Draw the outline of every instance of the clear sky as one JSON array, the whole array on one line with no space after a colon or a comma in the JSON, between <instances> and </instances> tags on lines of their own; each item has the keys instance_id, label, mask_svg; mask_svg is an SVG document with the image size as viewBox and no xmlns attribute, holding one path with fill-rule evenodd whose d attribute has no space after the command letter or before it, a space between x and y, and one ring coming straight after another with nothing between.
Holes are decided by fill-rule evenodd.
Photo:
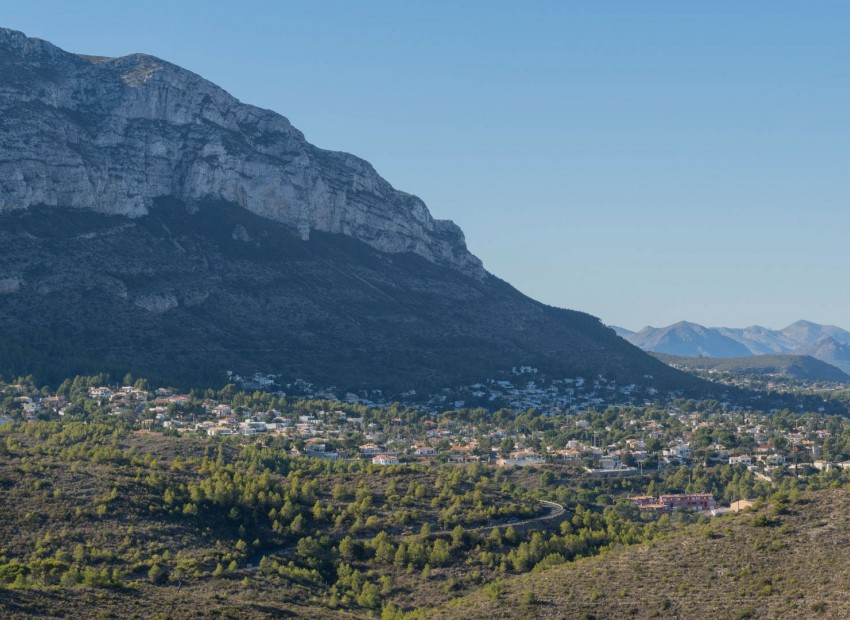
<instances>
[{"instance_id":1,"label":"clear sky","mask_svg":"<svg viewBox=\"0 0 850 620\"><path fill-rule=\"evenodd\" d=\"M470 247L490 271L545 303L591 312L607 323L636 328L687 319L709 325L781 327L800 318L850 327L850 4L845 1L567 1L239 1L54 2L31 0L5 4L1 24L50 41L70 51L103 55L147 52L182 65L221 85L241 100L281 112L317 146L354 153L370 161L394 186L422 197L436 217L454 219L464 230Z\"/></svg>"}]
</instances>

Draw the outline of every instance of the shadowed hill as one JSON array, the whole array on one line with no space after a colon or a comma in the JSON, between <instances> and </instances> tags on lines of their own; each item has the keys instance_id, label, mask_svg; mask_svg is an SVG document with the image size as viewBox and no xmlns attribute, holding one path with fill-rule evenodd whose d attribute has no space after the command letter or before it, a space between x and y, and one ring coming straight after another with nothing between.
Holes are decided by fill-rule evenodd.
<instances>
[{"instance_id":1,"label":"shadowed hill","mask_svg":"<svg viewBox=\"0 0 850 620\"><path fill-rule=\"evenodd\" d=\"M136 219L74 210L40 208L0 215L0 264L6 273L16 273L16 280L0 298L0 373L31 373L55 381L73 373L110 370L197 384L222 383L224 370L272 372L342 389L377 388L396 390L435 388L492 377L518 364L532 365L551 376L607 376L625 383L642 383L664 388L686 388L702 385L695 379L665 365L620 338L591 315L558 309L533 301L492 275L481 280L410 254L386 254L350 237L316 232L305 242L284 226L232 205L216 204L193 210L171 201Z\"/></svg>"},{"instance_id":2,"label":"shadowed hill","mask_svg":"<svg viewBox=\"0 0 850 620\"><path fill-rule=\"evenodd\" d=\"M850 371L850 344L841 342L830 336L825 336L813 344L801 350L800 353L816 357L846 372Z\"/></svg>"}]
</instances>

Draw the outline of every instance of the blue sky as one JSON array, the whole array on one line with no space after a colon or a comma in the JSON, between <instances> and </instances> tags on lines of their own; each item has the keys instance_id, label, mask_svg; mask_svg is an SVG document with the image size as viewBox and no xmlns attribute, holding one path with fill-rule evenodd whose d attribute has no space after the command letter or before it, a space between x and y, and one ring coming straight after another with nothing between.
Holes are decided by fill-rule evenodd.
<instances>
[{"instance_id":1,"label":"blue sky","mask_svg":"<svg viewBox=\"0 0 850 620\"><path fill-rule=\"evenodd\" d=\"M781 327L800 318L850 327L850 27L850 3L833 1L603 2L400 1L304 2L245 0L238 3L184 1L128 3L81 1L73 3L30 0L4 6L1 23L76 52L107 55L147 52L182 65L223 86L241 100L283 113L317 146L352 152L368 160L396 187L423 197L435 216L456 220L489 270L540 301L596 314L605 322L635 328L686 319L710 325Z\"/></svg>"}]
</instances>

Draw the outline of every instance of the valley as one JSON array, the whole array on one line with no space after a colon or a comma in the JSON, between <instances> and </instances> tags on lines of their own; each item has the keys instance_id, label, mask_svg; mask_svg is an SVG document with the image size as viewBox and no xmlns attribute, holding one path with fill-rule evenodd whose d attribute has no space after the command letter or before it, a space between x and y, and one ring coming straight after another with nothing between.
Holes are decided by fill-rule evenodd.
<instances>
[{"instance_id":1,"label":"valley","mask_svg":"<svg viewBox=\"0 0 850 620\"><path fill-rule=\"evenodd\" d=\"M7 617L59 617L97 606L102 617L283 617L421 618L488 613L494 603L505 617L520 615L571 617L629 606L639 616L665 604L687 615L679 594L662 590L671 580L657 580L658 596L629 596L645 587L639 572L618 573L631 552L646 557L648 543L661 564L669 546L738 544L748 536L759 549L782 550L788 535L806 526L834 490L850 483L850 425L844 417L787 411L763 413L706 401L661 398L639 405L589 405L577 411L466 408L437 410L397 404L381 406L302 398L229 386L221 390L181 392L128 376L116 385L104 375L69 379L53 390L20 379L0 385L0 482L5 500L0 507L0 600ZM741 578L741 590L724 603L752 609L756 596L771 609L787 609L786 598L771 595L794 587L789 574L770 573L771 589L753 590L762 573ZM563 586L562 571L605 576L621 595L600 594L573 574ZM840 609L840 601L817 590L795 604L806 609ZM694 609L712 609L709 580L701 585ZM753 503L754 514L727 516Z\"/></svg>"},{"instance_id":2,"label":"valley","mask_svg":"<svg viewBox=\"0 0 850 620\"><path fill-rule=\"evenodd\" d=\"M811 107L819 84L800 67L845 67L827 38L811 38L812 25L836 24L835 50L847 43L841 20L799 18L773 42L763 37L784 13L739 10L716 21L703 9L675 23L675 9L593 8L592 20L576 2L525 10L516 4L391 6L266 3L261 11L215 3L193 8L145 4L36 9L38 23L63 25L57 43L104 48L79 54L14 29L0 28L0 618L243 619L287 618L412 620L463 618L850 618L850 493L850 330L802 319L784 327L709 327L688 321L631 332L575 308L592 308L626 323L653 316L748 317L776 325L792 316L844 320L843 172L842 141L827 145L846 110L831 83L823 106ZM129 48L147 42L234 88L233 93L178 64ZM236 93L297 113L316 144L281 113L238 100ZM360 146L384 171L356 155L315 144ZM389 182L417 184L435 208Z\"/></svg>"}]
</instances>

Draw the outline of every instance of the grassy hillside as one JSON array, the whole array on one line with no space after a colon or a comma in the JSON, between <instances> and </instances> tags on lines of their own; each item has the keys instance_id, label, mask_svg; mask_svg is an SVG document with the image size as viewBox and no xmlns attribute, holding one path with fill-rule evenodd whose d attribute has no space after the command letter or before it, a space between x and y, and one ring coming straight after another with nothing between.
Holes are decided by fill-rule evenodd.
<instances>
[{"instance_id":1,"label":"grassy hillside","mask_svg":"<svg viewBox=\"0 0 850 620\"><path fill-rule=\"evenodd\" d=\"M172 437L135 432L113 417L102 421L0 425L0 617L40 617L179 618L354 617L422 618L426 611L478 590L501 578L599 553L612 546L638 543L684 526L691 518L683 514L662 524L654 515L639 512L624 498L625 493L682 487L689 479L680 469L656 480L591 480L572 468L495 468L475 463L467 465L409 464L379 468L366 461L335 461L289 457L274 440L248 438L224 442L205 437ZM556 519L539 520L548 514L539 501L546 496L568 506ZM703 488L721 483L718 477L699 475L692 482ZM728 480L736 489L755 486L736 477Z\"/></svg>"},{"instance_id":2,"label":"grassy hillside","mask_svg":"<svg viewBox=\"0 0 850 620\"><path fill-rule=\"evenodd\" d=\"M433 618L667 618L831 618L850 617L850 599L845 595L850 587L850 560L846 554L850 541L850 493L843 487L766 502L754 511L715 519L642 545L614 550L603 556L594 557L493 584L481 592L455 602L432 614Z\"/></svg>"}]
</instances>

